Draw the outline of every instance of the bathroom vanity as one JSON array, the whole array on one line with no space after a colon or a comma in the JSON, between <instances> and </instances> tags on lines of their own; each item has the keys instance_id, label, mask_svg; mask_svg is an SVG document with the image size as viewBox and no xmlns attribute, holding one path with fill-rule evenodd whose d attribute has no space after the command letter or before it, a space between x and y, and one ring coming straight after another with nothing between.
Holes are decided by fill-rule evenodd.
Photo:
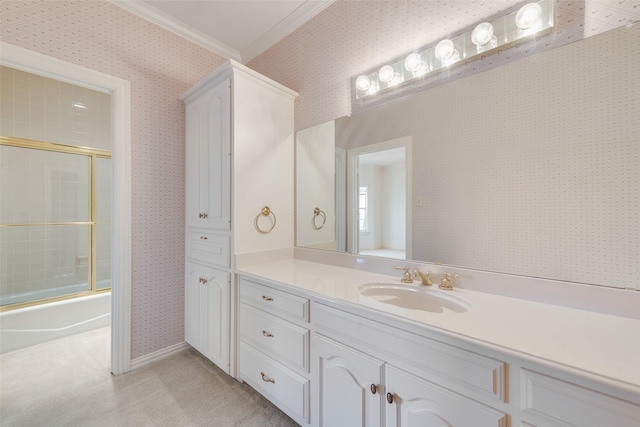
<instances>
[{"instance_id":1,"label":"bathroom vanity","mask_svg":"<svg viewBox=\"0 0 640 427\"><path fill-rule=\"evenodd\" d=\"M302 425L329 426L632 426L640 425L640 371L637 367L640 327L638 320L462 289L444 291L422 288L421 284L402 285L398 277L294 259L242 267L240 274L239 376ZM416 292L432 295L436 302L426 312L407 300L365 295L372 285L391 288L416 287ZM443 299L457 302L452 306L436 303Z\"/></svg>"}]
</instances>

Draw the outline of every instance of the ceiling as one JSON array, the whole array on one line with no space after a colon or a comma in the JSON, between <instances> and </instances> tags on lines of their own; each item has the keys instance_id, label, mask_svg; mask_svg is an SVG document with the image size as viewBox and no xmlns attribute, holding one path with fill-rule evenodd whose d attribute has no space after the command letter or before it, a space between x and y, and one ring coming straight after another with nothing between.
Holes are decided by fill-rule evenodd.
<instances>
[{"instance_id":1,"label":"ceiling","mask_svg":"<svg viewBox=\"0 0 640 427\"><path fill-rule=\"evenodd\" d=\"M222 56L245 64L278 42L333 3L336 0L115 0L108 0L116 5L196 43Z\"/></svg>"}]
</instances>

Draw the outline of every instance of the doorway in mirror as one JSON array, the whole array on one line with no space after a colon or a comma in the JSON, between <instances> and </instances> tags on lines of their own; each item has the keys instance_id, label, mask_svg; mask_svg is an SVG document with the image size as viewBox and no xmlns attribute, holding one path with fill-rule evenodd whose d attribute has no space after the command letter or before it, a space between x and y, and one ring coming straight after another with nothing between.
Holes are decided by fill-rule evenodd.
<instances>
[{"instance_id":1,"label":"doorway in mirror","mask_svg":"<svg viewBox=\"0 0 640 427\"><path fill-rule=\"evenodd\" d=\"M411 256L410 225L410 194L409 187L411 180L410 161L410 151L411 137L407 137L351 149L347 151L348 163L348 208L352 213L348 216L351 220L347 228L347 243L349 252L390 258L407 259Z\"/></svg>"}]
</instances>

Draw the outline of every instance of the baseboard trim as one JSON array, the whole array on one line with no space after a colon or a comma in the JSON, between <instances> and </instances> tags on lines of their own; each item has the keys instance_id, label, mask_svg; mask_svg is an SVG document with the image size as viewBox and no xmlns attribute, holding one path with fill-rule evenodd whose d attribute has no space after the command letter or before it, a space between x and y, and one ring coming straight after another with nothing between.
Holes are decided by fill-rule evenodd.
<instances>
[{"instance_id":1,"label":"baseboard trim","mask_svg":"<svg viewBox=\"0 0 640 427\"><path fill-rule=\"evenodd\" d=\"M183 342L166 348L143 356L132 360L130 366L131 370L133 370L149 364L153 362L161 359L181 352L185 350L191 346L185 342Z\"/></svg>"}]
</instances>

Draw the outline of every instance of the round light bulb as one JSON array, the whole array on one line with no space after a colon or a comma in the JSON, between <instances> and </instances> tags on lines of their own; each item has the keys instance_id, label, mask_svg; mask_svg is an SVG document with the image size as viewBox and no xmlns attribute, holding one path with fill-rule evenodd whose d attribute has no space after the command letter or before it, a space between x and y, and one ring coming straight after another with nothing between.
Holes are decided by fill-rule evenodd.
<instances>
[{"instance_id":1,"label":"round light bulb","mask_svg":"<svg viewBox=\"0 0 640 427\"><path fill-rule=\"evenodd\" d=\"M493 36L494 30L493 25L487 22L484 22L477 25L474 29L472 33L471 38L473 44L479 47L487 45L491 40Z\"/></svg>"},{"instance_id":2,"label":"round light bulb","mask_svg":"<svg viewBox=\"0 0 640 427\"><path fill-rule=\"evenodd\" d=\"M450 59L454 56L455 51L455 47L453 41L446 39L439 42L436 46L434 51L436 58L442 61L446 61Z\"/></svg>"},{"instance_id":3,"label":"round light bulb","mask_svg":"<svg viewBox=\"0 0 640 427\"><path fill-rule=\"evenodd\" d=\"M360 75L356 80L356 85L357 89L363 91L367 91L371 87L371 83L370 78L366 75Z\"/></svg>"},{"instance_id":4,"label":"round light bulb","mask_svg":"<svg viewBox=\"0 0 640 427\"><path fill-rule=\"evenodd\" d=\"M417 53L410 53L406 58L404 62L405 69L410 72L414 73L419 71L422 66L422 61L423 63L421 56Z\"/></svg>"},{"instance_id":5,"label":"round light bulb","mask_svg":"<svg viewBox=\"0 0 640 427\"><path fill-rule=\"evenodd\" d=\"M381 68L378 74L379 80L382 82L386 83L390 83L395 77L395 72L392 66L386 65Z\"/></svg>"},{"instance_id":6,"label":"round light bulb","mask_svg":"<svg viewBox=\"0 0 640 427\"><path fill-rule=\"evenodd\" d=\"M537 3L529 3L522 7L517 13L515 19L516 26L521 29L524 30L531 28L540 18L542 13L542 7Z\"/></svg>"}]
</instances>

